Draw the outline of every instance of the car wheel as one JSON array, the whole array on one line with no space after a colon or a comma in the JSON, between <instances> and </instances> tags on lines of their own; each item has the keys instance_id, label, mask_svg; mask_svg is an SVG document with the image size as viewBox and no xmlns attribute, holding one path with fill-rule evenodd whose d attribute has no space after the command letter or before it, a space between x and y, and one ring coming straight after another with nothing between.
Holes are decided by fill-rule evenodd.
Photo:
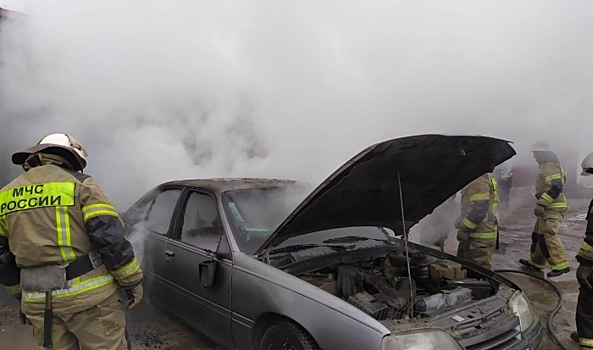
<instances>
[{"instance_id":1,"label":"car wheel","mask_svg":"<svg viewBox=\"0 0 593 350\"><path fill-rule=\"evenodd\" d=\"M319 350L319 348L312 337L304 329L294 322L287 320L279 320L271 325L264 333L261 339L259 350Z\"/></svg>"}]
</instances>

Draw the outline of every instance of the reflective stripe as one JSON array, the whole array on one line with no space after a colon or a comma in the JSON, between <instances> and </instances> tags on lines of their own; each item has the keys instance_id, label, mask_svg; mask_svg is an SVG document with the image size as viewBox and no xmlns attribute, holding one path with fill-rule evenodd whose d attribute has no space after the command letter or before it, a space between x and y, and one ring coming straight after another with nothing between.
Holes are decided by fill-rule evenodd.
<instances>
[{"instance_id":1,"label":"reflective stripe","mask_svg":"<svg viewBox=\"0 0 593 350\"><path fill-rule=\"evenodd\" d=\"M490 193L479 193L477 194L471 195L469 200L471 202L475 201L488 200L490 199Z\"/></svg>"},{"instance_id":2,"label":"reflective stripe","mask_svg":"<svg viewBox=\"0 0 593 350\"><path fill-rule=\"evenodd\" d=\"M116 279L120 280L127 277L132 275L137 272L140 268L139 262L138 261L136 257L134 257L132 261L121 268L113 271L111 271L111 273Z\"/></svg>"},{"instance_id":3,"label":"reflective stripe","mask_svg":"<svg viewBox=\"0 0 593 350\"><path fill-rule=\"evenodd\" d=\"M568 203L565 201L561 202L559 202L553 203L546 207L546 209L557 208L568 208Z\"/></svg>"},{"instance_id":4,"label":"reflective stripe","mask_svg":"<svg viewBox=\"0 0 593 350\"><path fill-rule=\"evenodd\" d=\"M99 204L94 204L82 207L82 210L84 221L86 221L91 218L96 216L103 215L107 215L119 217L119 215L113 206L109 204L103 203L97 203Z\"/></svg>"},{"instance_id":5,"label":"reflective stripe","mask_svg":"<svg viewBox=\"0 0 593 350\"><path fill-rule=\"evenodd\" d=\"M496 203L500 202L499 192L498 188L498 184L496 178L492 175L491 182L492 186L493 198L491 201L491 206L493 214L496 214L498 210L498 204Z\"/></svg>"},{"instance_id":6,"label":"reflective stripe","mask_svg":"<svg viewBox=\"0 0 593 350\"><path fill-rule=\"evenodd\" d=\"M76 295L92 290L96 289L109 284L113 283L114 277L110 274L104 274L99 276L86 280L67 289L63 289L52 291L52 297L57 298L62 298ZM31 302L45 300L45 293L36 291L23 291L23 300Z\"/></svg>"},{"instance_id":7,"label":"reflective stripe","mask_svg":"<svg viewBox=\"0 0 593 350\"><path fill-rule=\"evenodd\" d=\"M593 347L593 339L587 338L581 338L583 337L579 338L579 344L583 346L592 347Z\"/></svg>"},{"instance_id":8,"label":"reflective stripe","mask_svg":"<svg viewBox=\"0 0 593 350\"><path fill-rule=\"evenodd\" d=\"M477 226L478 225L474 223L469 220L470 219L464 218L462 222L462 224L471 229L475 229Z\"/></svg>"},{"instance_id":9,"label":"reflective stripe","mask_svg":"<svg viewBox=\"0 0 593 350\"><path fill-rule=\"evenodd\" d=\"M540 269L544 269L546 267L545 264L541 265L542 264L538 264L534 262L530 259L528 260L528 264L529 264Z\"/></svg>"},{"instance_id":10,"label":"reflective stripe","mask_svg":"<svg viewBox=\"0 0 593 350\"><path fill-rule=\"evenodd\" d=\"M569 267L569 266L568 262L564 262L559 264L554 265L550 265L551 269L556 271L565 269Z\"/></svg>"},{"instance_id":11,"label":"reflective stripe","mask_svg":"<svg viewBox=\"0 0 593 350\"><path fill-rule=\"evenodd\" d=\"M74 205L74 198L75 186L74 182L46 182L48 183L34 184L12 188L0 192L0 215L4 215L13 212L37 208L61 206L70 206Z\"/></svg>"},{"instance_id":12,"label":"reflective stripe","mask_svg":"<svg viewBox=\"0 0 593 350\"><path fill-rule=\"evenodd\" d=\"M554 200L549 194L545 193L541 196L541 200L542 199L549 203L552 203Z\"/></svg>"},{"instance_id":13,"label":"reflective stripe","mask_svg":"<svg viewBox=\"0 0 593 350\"><path fill-rule=\"evenodd\" d=\"M1 216L0 219L0 235L5 236L7 235L8 229L8 225L5 216Z\"/></svg>"},{"instance_id":14,"label":"reflective stripe","mask_svg":"<svg viewBox=\"0 0 593 350\"><path fill-rule=\"evenodd\" d=\"M497 232L495 231L491 232L473 232L469 234L470 239L471 238L482 239L495 239L497 236Z\"/></svg>"},{"instance_id":15,"label":"reflective stripe","mask_svg":"<svg viewBox=\"0 0 593 350\"><path fill-rule=\"evenodd\" d=\"M60 249L63 261L66 263L77 258L72 248L70 228L70 224L69 215L66 207L60 206L56 208L56 219L57 239L58 245Z\"/></svg>"},{"instance_id":16,"label":"reflective stripe","mask_svg":"<svg viewBox=\"0 0 593 350\"><path fill-rule=\"evenodd\" d=\"M20 284L16 284L18 285L8 286L3 286L6 291L9 295L17 295L21 293L21 288Z\"/></svg>"},{"instance_id":17,"label":"reflective stripe","mask_svg":"<svg viewBox=\"0 0 593 350\"><path fill-rule=\"evenodd\" d=\"M560 174L554 174L545 177L544 180L546 183L551 182L553 180L562 180L562 175Z\"/></svg>"},{"instance_id":18,"label":"reflective stripe","mask_svg":"<svg viewBox=\"0 0 593 350\"><path fill-rule=\"evenodd\" d=\"M593 246L589 245L587 242L583 242L580 248L582 250L588 252L593 252Z\"/></svg>"}]
</instances>

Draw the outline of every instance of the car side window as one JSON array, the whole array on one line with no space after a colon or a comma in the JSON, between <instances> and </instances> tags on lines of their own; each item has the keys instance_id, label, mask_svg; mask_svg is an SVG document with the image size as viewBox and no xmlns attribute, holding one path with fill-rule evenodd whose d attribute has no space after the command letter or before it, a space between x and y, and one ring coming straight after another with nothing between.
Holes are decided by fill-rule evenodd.
<instances>
[{"instance_id":1,"label":"car side window","mask_svg":"<svg viewBox=\"0 0 593 350\"><path fill-rule=\"evenodd\" d=\"M216 203L212 197L206 194L196 192L192 192L188 197L184 212L180 239L184 242L205 250L216 251L220 239L223 232L222 226Z\"/></svg>"},{"instance_id":2,"label":"car side window","mask_svg":"<svg viewBox=\"0 0 593 350\"><path fill-rule=\"evenodd\" d=\"M169 228L176 204L181 194L181 190L177 189L166 190L159 194L149 205L150 207L148 215L146 219L146 228L151 231L161 234L166 235Z\"/></svg>"}]
</instances>

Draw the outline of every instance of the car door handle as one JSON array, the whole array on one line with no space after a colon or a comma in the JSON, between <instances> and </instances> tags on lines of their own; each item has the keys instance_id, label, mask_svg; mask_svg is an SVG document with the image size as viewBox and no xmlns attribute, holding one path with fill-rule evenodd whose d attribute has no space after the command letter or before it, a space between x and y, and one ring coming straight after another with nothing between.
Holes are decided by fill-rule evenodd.
<instances>
[{"instance_id":1,"label":"car door handle","mask_svg":"<svg viewBox=\"0 0 593 350\"><path fill-rule=\"evenodd\" d=\"M174 261L175 252L174 252L170 250L165 250L165 254L166 258L167 261L172 262Z\"/></svg>"}]
</instances>

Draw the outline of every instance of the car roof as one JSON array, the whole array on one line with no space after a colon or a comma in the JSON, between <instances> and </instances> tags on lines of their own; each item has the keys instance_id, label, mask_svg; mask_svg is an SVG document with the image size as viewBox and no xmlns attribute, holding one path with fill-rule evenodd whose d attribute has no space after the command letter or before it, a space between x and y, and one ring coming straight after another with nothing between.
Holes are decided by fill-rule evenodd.
<instances>
[{"instance_id":1,"label":"car roof","mask_svg":"<svg viewBox=\"0 0 593 350\"><path fill-rule=\"evenodd\" d=\"M282 187L289 187L294 185L297 181L285 179L248 178L213 178L211 179L188 179L171 181L161 184L161 186L183 186L198 187L206 189L218 194L233 190L254 189Z\"/></svg>"}]
</instances>

